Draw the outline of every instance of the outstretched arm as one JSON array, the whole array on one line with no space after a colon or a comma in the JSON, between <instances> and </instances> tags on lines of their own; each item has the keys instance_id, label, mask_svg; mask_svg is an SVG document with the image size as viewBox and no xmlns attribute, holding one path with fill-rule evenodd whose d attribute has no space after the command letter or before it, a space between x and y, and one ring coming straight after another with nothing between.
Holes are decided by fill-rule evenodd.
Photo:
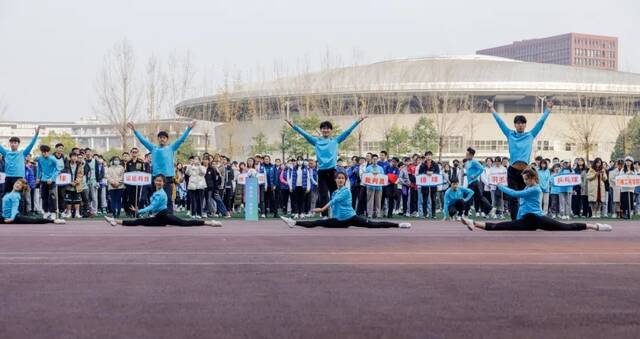
<instances>
[{"instance_id":1,"label":"outstretched arm","mask_svg":"<svg viewBox=\"0 0 640 339\"><path fill-rule=\"evenodd\" d=\"M189 123L188 127L179 139L171 145L173 151L177 151L183 143L184 143L190 132L195 126L195 120Z\"/></svg>"},{"instance_id":2,"label":"outstretched arm","mask_svg":"<svg viewBox=\"0 0 640 339\"><path fill-rule=\"evenodd\" d=\"M348 129L344 131L336 138L338 143L340 143L347 139L347 138L354 129L363 121L367 118L365 115L361 115Z\"/></svg>"},{"instance_id":3,"label":"outstretched arm","mask_svg":"<svg viewBox=\"0 0 640 339\"><path fill-rule=\"evenodd\" d=\"M537 122L532 129L531 132L534 138L538 135L547 119L554 105L552 100L547 100L546 102L546 106L547 106L542 116Z\"/></svg>"},{"instance_id":4,"label":"outstretched arm","mask_svg":"<svg viewBox=\"0 0 640 339\"><path fill-rule=\"evenodd\" d=\"M498 114L495 110L494 105L494 103L488 100L484 100L487 106L490 110L499 127L505 136L509 136L508 135L511 131L504 121Z\"/></svg>"},{"instance_id":5,"label":"outstretched arm","mask_svg":"<svg viewBox=\"0 0 640 339\"><path fill-rule=\"evenodd\" d=\"M155 146L140 133L135 128L134 124L130 121L127 125L134 133L134 134L139 141L150 151L148 152L152 152L155 147Z\"/></svg>"},{"instance_id":6,"label":"outstretched arm","mask_svg":"<svg viewBox=\"0 0 640 339\"><path fill-rule=\"evenodd\" d=\"M501 185L497 187L506 194L508 195L516 198L525 197L532 195L536 193L535 189L531 187L528 187L523 190L517 191L503 185Z\"/></svg>"},{"instance_id":7,"label":"outstretched arm","mask_svg":"<svg viewBox=\"0 0 640 339\"><path fill-rule=\"evenodd\" d=\"M317 139L317 138L313 136L297 125L291 120L285 120L293 129L293 130L297 132L305 138L308 142L314 146L316 145Z\"/></svg>"},{"instance_id":8,"label":"outstretched arm","mask_svg":"<svg viewBox=\"0 0 640 339\"><path fill-rule=\"evenodd\" d=\"M37 126L35 129L35 134L28 146L23 150L23 155L26 156L31 153L31 152L37 141L39 134L40 126Z\"/></svg>"}]
</instances>

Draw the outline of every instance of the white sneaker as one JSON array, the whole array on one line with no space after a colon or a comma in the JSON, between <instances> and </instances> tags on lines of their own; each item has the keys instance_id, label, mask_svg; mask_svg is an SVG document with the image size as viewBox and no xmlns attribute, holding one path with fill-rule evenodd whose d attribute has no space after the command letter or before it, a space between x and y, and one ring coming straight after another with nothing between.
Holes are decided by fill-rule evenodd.
<instances>
[{"instance_id":1,"label":"white sneaker","mask_svg":"<svg viewBox=\"0 0 640 339\"><path fill-rule=\"evenodd\" d=\"M296 224L295 220L288 218L284 216L280 216L281 219L291 228L293 228Z\"/></svg>"},{"instance_id":2,"label":"white sneaker","mask_svg":"<svg viewBox=\"0 0 640 339\"><path fill-rule=\"evenodd\" d=\"M481 217L481 212L475 212L475 216L477 217Z\"/></svg>"},{"instance_id":3,"label":"white sneaker","mask_svg":"<svg viewBox=\"0 0 640 339\"><path fill-rule=\"evenodd\" d=\"M75 216L76 219L82 219L82 215L79 213L78 212Z\"/></svg>"},{"instance_id":4,"label":"white sneaker","mask_svg":"<svg viewBox=\"0 0 640 339\"><path fill-rule=\"evenodd\" d=\"M293 219L299 219L300 215L298 214L294 214L293 217Z\"/></svg>"},{"instance_id":5,"label":"white sneaker","mask_svg":"<svg viewBox=\"0 0 640 339\"><path fill-rule=\"evenodd\" d=\"M456 216L455 219L457 221L461 221L461 217L460 216Z\"/></svg>"},{"instance_id":6,"label":"white sneaker","mask_svg":"<svg viewBox=\"0 0 640 339\"><path fill-rule=\"evenodd\" d=\"M48 217L49 220L55 220L56 218L56 214L54 213L50 213Z\"/></svg>"},{"instance_id":7,"label":"white sneaker","mask_svg":"<svg viewBox=\"0 0 640 339\"><path fill-rule=\"evenodd\" d=\"M261 214L260 218L261 217L262 218L266 218L266 215L265 214Z\"/></svg>"},{"instance_id":8,"label":"white sneaker","mask_svg":"<svg viewBox=\"0 0 640 339\"><path fill-rule=\"evenodd\" d=\"M475 227L474 228L474 224L473 220L463 217L462 216L461 221L466 227L467 227L469 231L473 231Z\"/></svg>"},{"instance_id":9,"label":"white sneaker","mask_svg":"<svg viewBox=\"0 0 640 339\"><path fill-rule=\"evenodd\" d=\"M608 232L612 231L612 226L611 226L607 224L596 223L597 227L598 227L598 231L603 231Z\"/></svg>"},{"instance_id":10,"label":"white sneaker","mask_svg":"<svg viewBox=\"0 0 640 339\"><path fill-rule=\"evenodd\" d=\"M117 227L117 224L114 218L108 216L104 216L105 221L110 224L110 225L115 227L116 225Z\"/></svg>"},{"instance_id":11,"label":"white sneaker","mask_svg":"<svg viewBox=\"0 0 640 339\"><path fill-rule=\"evenodd\" d=\"M411 228L411 224L407 222L403 222L399 224L399 228L404 229Z\"/></svg>"},{"instance_id":12,"label":"white sneaker","mask_svg":"<svg viewBox=\"0 0 640 339\"><path fill-rule=\"evenodd\" d=\"M222 226L221 222L213 220L207 220L206 222L205 220L205 225L213 227L220 227Z\"/></svg>"},{"instance_id":13,"label":"white sneaker","mask_svg":"<svg viewBox=\"0 0 640 339\"><path fill-rule=\"evenodd\" d=\"M63 219L55 219L53 220L54 224L66 224L66 221Z\"/></svg>"},{"instance_id":14,"label":"white sneaker","mask_svg":"<svg viewBox=\"0 0 640 339\"><path fill-rule=\"evenodd\" d=\"M492 209L489 214L488 217L488 218L495 219L496 217L496 208L492 208Z\"/></svg>"},{"instance_id":15,"label":"white sneaker","mask_svg":"<svg viewBox=\"0 0 640 339\"><path fill-rule=\"evenodd\" d=\"M186 215L189 217L191 217L191 212L189 211L187 211Z\"/></svg>"},{"instance_id":16,"label":"white sneaker","mask_svg":"<svg viewBox=\"0 0 640 339\"><path fill-rule=\"evenodd\" d=\"M43 217L41 218L45 219L49 219L49 217L50 213L46 212L44 214L43 212Z\"/></svg>"}]
</instances>

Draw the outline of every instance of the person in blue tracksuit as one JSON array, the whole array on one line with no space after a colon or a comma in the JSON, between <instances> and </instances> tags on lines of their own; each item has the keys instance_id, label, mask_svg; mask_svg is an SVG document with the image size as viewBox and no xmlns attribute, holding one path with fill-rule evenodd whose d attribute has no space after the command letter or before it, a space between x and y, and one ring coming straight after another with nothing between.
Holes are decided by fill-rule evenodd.
<instances>
[{"instance_id":1,"label":"person in blue tracksuit","mask_svg":"<svg viewBox=\"0 0 640 339\"><path fill-rule=\"evenodd\" d=\"M13 191L13 183L19 179L25 177L25 157L30 154L38 139L40 127L38 125L35 129L35 134L26 148L22 150L18 150L20 143L20 138L13 136L9 140L10 149L6 149L0 145L0 153L3 156L5 164L5 176L4 195Z\"/></svg>"},{"instance_id":2,"label":"person in blue tracksuit","mask_svg":"<svg viewBox=\"0 0 640 339\"><path fill-rule=\"evenodd\" d=\"M522 171L529 165L532 150L533 142L542 129L552 109L554 104L552 100L546 100L546 108L542 116L530 131L525 131L527 123L526 117L522 115L517 115L514 119L514 124L515 130L511 130L497 113L495 110L493 102L487 100L485 101L500 129L507 139L509 150L510 165L507 170L507 177L508 187L515 190L522 190L526 186L522 179ZM518 203L517 199L511 199L509 204L510 214L513 221L518 213Z\"/></svg>"},{"instance_id":3,"label":"person in blue tracksuit","mask_svg":"<svg viewBox=\"0 0 640 339\"><path fill-rule=\"evenodd\" d=\"M412 224L406 223L396 223L385 221L372 221L362 217L357 216L352 206L352 198L350 190L345 186L347 179L347 175L343 172L338 172L335 176L337 190L333 192L331 200L327 204L322 207L314 209L314 212L320 212L327 211L330 207L333 217L331 218L312 221L298 221L282 216L281 219L291 227L298 226L309 228L317 227L338 228L345 228L352 226L371 228L410 228Z\"/></svg>"},{"instance_id":4,"label":"person in blue tracksuit","mask_svg":"<svg viewBox=\"0 0 640 339\"><path fill-rule=\"evenodd\" d=\"M543 215L540 202L540 197L542 192L539 185L539 178L536 170L531 168L526 168L522 173L523 179L526 185L525 189L518 191L511 189L506 186L497 186L500 190L514 198L518 199L520 205L516 220L497 223L482 222L476 221L463 217L461 221L468 229L472 231L477 228L489 231L534 231L538 229L550 231L580 231L584 230L607 231L611 231L612 227L606 224L564 223Z\"/></svg>"},{"instance_id":5,"label":"person in blue tracksuit","mask_svg":"<svg viewBox=\"0 0 640 339\"><path fill-rule=\"evenodd\" d=\"M196 122L191 120L182 136L172 144L168 144L169 136L166 131L160 131L157 135L158 145L153 144L143 136L140 132L136 130L134 124L130 122L127 125L134 133L138 140L148 149L151 154L151 160L152 176L163 175L166 179L165 192L169 198L168 205L168 213L173 213L173 203L172 199L173 193L173 180L175 168L175 162L174 157L176 152L184 142L188 136L190 132L195 126Z\"/></svg>"},{"instance_id":6,"label":"person in blue tracksuit","mask_svg":"<svg viewBox=\"0 0 640 339\"><path fill-rule=\"evenodd\" d=\"M49 218L55 215L57 219L57 200L56 202L57 190L56 181L57 177L60 172L57 166L57 160L50 153L50 147L46 145L41 145L40 150L42 155L37 158L37 162L39 170L38 172L37 181L40 185L40 190L42 201L42 209L44 213L44 218Z\"/></svg>"},{"instance_id":7,"label":"person in blue tracksuit","mask_svg":"<svg viewBox=\"0 0 640 339\"><path fill-rule=\"evenodd\" d=\"M103 218L112 226L120 225L125 226L179 226L183 227L200 226L221 226L220 222L213 220L192 219L188 220L182 219L171 214L168 209L168 198L165 190L166 180L165 175L159 174L153 180L155 191L151 197L149 205L138 211L134 206L133 208L139 215L150 214L154 214L154 216L146 218L141 218L130 220L120 220L106 216Z\"/></svg>"},{"instance_id":8,"label":"person in blue tracksuit","mask_svg":"<svg viewBox=\"0 0 640 339\"><path fill-rule=\"evenodd\" d=\"M335 138L331 136L333 128L331 122L325 121L320 124L321 137L316 137L310 134L294 123L290 120L285 120L293 129L304 137L315 149L317 161L318 175L318 191L319 197L317 202L321 205L325 205L329 199L329 195L336 189L334 178L336 171L339 144L344 141L357 126L368 117L361 115L352 125ZM323 215L326 216L328 212L323 212Z\"/></svg>"},{"instance_id":9,"label":"person in blue tracksuit","mask_svg":"<svg viewBox=\"0 0 640 339\"><path fill-rule=\"evenodd\" d=\"M544 214L544 215L548 215L549 204L550 196L550 186L549 184L551 173L550 169L548 167L548 163L546 159L542 159L538 168L539 184L542 192L541 203L541 208Z\"/></svg>"},{"instance_id":10,"label":"person in blue tracksuit","mask_svg":"<svg viewBox=\"0 0 640 339\"><path fill-rule=\"evenodd\" d=\"M444 198L444 204L443 213L445 213L445 219L447 214L452 218L457 215L459 219L463 214L467 215L470 208L470 202L474 194L473 190L464 187L460 187L457 178L452 178L450 182L450 186L445 193Z\"/></svg>"},{"instance_id":11,"label":"person in blue tracksuit","mask_svg":"<svg viewBox=\"0 0 640 339\"><path fill-rule=\"evenodd\" d=\"M19 212L19 205L23 191L30 189L25 179L20 178L15 181L11 192L5 195L2 199L2 215L0 218L0 223L5 224L45 224L49 223L64 224L66 220L60 219L30 218L31 217L22 216Z\"/></svg>"},{"instance_id":12,"label":"person in blue tracksuit","mask_svg":"<svg viewBox=\"0 0 640 339\"><path fill-rule=\"evenodd\" d=\"M465 158L466 161L464 165L465 170L464 172L467 179L468 188L474 192L474 201L476 212L482 211L485 215L485 217L493 217L495 211L492 207L492 205L482 193L479 186L479 180L484 171L484 166L474 159L476 151L470 147L467 150Z\"/></svg>"}]
</instances>

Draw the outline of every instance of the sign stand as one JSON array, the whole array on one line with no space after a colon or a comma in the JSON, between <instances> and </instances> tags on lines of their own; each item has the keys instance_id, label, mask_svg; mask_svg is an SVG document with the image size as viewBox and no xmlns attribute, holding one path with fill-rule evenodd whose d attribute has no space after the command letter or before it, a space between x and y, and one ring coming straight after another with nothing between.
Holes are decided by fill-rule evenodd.
<instances>
[{"instance_id":1,"label":"sign stand","mask_svg":"<svg viewBox=\"0 0 640 339\"><path fill-rule=\"evenodd\" d=\"M245 220L250 221L258 221L258 198L259 194L258 191L259 189L258 178L254 176L247 176L245 184L244 196L245 206Z\"/></svg>"}]
</instances>

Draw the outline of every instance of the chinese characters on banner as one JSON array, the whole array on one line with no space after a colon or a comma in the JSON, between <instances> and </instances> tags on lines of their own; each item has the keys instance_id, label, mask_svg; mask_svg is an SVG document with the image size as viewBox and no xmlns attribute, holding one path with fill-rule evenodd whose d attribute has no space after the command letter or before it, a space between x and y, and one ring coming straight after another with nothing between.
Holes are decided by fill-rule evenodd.
<instances>
[{"instance_id":1,"label":"chinese characters on banner","mask_svg":"<svg viewBox=\"0 0 640 339\"><path fill-rule=\"evenodd\" d=\"M240 174L238 177L237 183L239 184L243 184L243 186L246 182L246 179L250 176L246 173L242 173L244 174ZM261 185L265 184L266 180L266 175L262 173L259 173L254 176L258 178L258 184Z\"/></svg>"},{"instance_id":2,"label":"chinese characters on banner","mask_svg":"<svg viewBox=\"0 0 640 339\"><path fill-rule=\"evenodd\" d=\"M59 185L67 185L71 184L71 174L67 173L61 173L57 176L56 180L56 184Z\"/></svg>"},{"instance_id":3,"label":"chinese characters on banner","mask_svg":"<svg viewBox=\"0 0 640 339\"><path fill-rule=\"evenodd\" d=\"M555 187L556 186L563 187L580 185L581 183L581 176L577 174L569 174L565 175L560 175L556 176L553 178Z\"/></svg>"},{"instance_id":4,"label":"chinese characters on banner","mask_svg":"<svg viewBox=\"0 0 640 339\"><path fill-rule=\"evenodd\" d=\"M251 176L246 178L245 183L244 195L245 213L245 220L250 221L258 221L258 217L259 187L258 180L255 176Z\"/></svg>"},{"instance_id":5,"label":"chinese characters on banner","mask_svg":"<svg viewBox=\"0 0 640 339\"><path fill-rule=\"evenodd\" d=\"M615 185L619 187L630 188L640 186L640 175L620 175L615 178Z\"/></svg>"},{"instance_id":6,"label":"chinese characters on banner","mask_svg":"<svg viewBox=\"0 0 640 339\"><path fill-rule=\"evenodd\" d=\"M502 173L498 174L491 174L489 177L489 184L491 185L498 186L502 186L507 185L507 174L505 173Z\"/></svg>"},{"instance_id":7,"label":"chinese characters on banner","mask_svg":"<svg viewBox=\"0 0 640 339\"><path fill-rule=\"evenodd\" d=\"M444 181L442 175L438 174L429 175L423 174L416 176L416 184L419 186L435 186L442 185Z\"/></svg>"},{"instance_id":8,"label":"chinese characters on banner","mask_svg":"<svg viewBox=\"0 0 640 339\"><path fill-rule=\"evenodd\" d=\"M141 186L150 185L152 181L152 176L150 173L142 172L136 171L138 172L130 172L124 173L124 184L128 185L137 186Z\"/></svg>"},{"instance_id":9,"label":"chinese characters on banner","mask_svg":"<svg viewBox=\"0 0 640 339\"><path fill-rule=\"evenodd\" d=\"M365 173L362 177L362 183L363 185L372 186L387 186L389 182L388 179L387 175L383 174Z\"/></svg>"}]
</instances>

